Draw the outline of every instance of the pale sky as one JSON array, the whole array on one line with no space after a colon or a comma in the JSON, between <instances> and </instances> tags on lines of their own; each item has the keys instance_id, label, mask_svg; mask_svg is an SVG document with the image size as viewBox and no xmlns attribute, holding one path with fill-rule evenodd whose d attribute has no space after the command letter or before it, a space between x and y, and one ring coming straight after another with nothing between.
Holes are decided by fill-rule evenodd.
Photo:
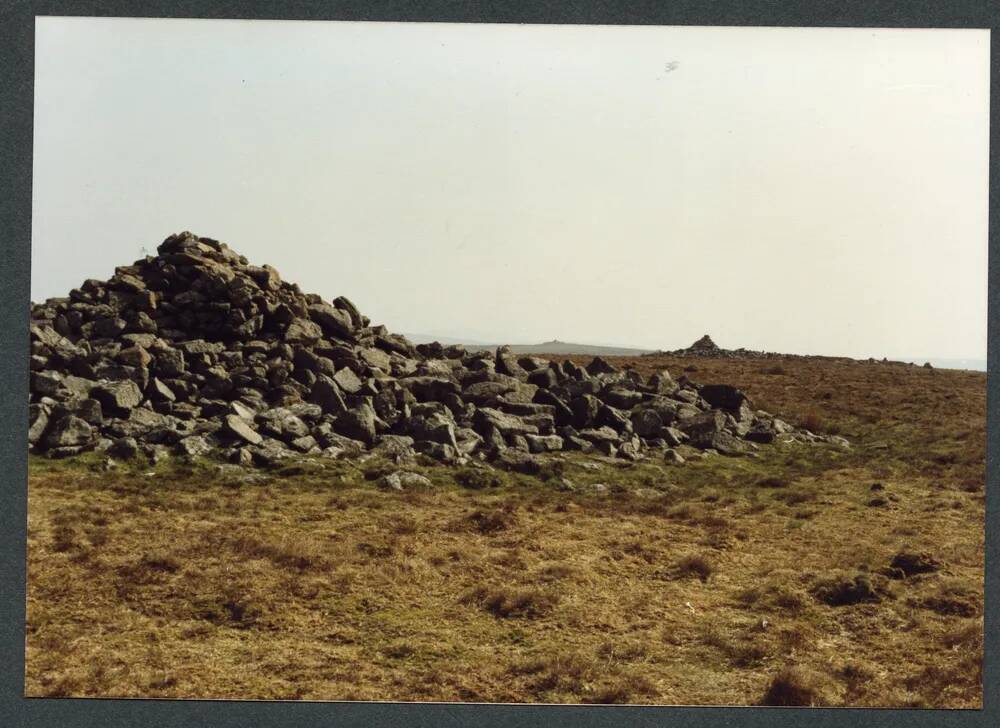
<instances>
[{"instance_id":1,"label":"pale sky","mask_svg":"<svg viewBox=\"0 0 1000 728\"><path fill-rule=\"evenodd\" d=\"M36 43L32 300L63 295L89 277L104 279L182 229L222 240L257 264L269 263L307 292L346 297L391 331L515 343L560 340L673 350L709 332L722 347L854 356L986 358L989 31L975 30L781 29L39 18Z\"/></svg>"}]
</instances>

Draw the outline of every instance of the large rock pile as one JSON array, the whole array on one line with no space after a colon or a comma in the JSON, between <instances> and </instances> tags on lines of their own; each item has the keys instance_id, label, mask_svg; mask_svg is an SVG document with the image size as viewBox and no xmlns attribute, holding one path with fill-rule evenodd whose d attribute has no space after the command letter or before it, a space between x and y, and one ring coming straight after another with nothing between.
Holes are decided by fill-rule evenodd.
<instances>
[{"instance_id":1,"label":"large rock pile","mask_svg":"<svg viewBox=\"0 0 1000 728\"><path fill-rule=\"evenodd\" d=\"M507 467L531 471L540 453L570 449L635 459L659 450L676 459L674 448L682 444L737 455L779 438L818 439L752 407L743 393L728 385L697 386L683 377L675 381L664 371L645 380L633 371L619 371L598 357L585 367L512 354L507 350L469 353L459 346L418 345L369 322L346 297L328 302L287 282L270 266L255 266L220 242L185 233L167 238L153 256L119 268L108 282L89 280L66 297L31 306L30 444L33 451L59 457L96 449L117 457L213 454L243 464L269 465L298 453L334 457L372 451L400 460L421 452L446 463L485 458Z\"/></svg>"}]
</instances>

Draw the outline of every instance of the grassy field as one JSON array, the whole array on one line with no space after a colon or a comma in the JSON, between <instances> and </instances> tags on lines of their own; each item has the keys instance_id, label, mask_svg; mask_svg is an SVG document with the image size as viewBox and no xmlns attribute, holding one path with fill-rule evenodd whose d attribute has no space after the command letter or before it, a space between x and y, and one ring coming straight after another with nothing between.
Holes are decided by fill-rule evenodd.
<instances>
[{"instance_id":1,"label":"grassy field","mask_svg":"<svg viewBox=\"0 0 1000 728\"><path fill-rule=\"evenodd\" d=\"M29 560L26 693L33 696L124 696L311 699L978 707L981 703L986 374L898 366L796 359L741 361L645 358L616 360L648 372L665 367L701 383L737 383L762 408L819 432L842 434L853 448L791 445L762 448L758 459L711 456L674 467L654 457L637 464L564 455L537 477L419 464L434 487L395 492L374 485L385 463L307 462L249 477L211 463L104 466L100 459L31 460L29 484Z\"/></svg>"}]
</instances>

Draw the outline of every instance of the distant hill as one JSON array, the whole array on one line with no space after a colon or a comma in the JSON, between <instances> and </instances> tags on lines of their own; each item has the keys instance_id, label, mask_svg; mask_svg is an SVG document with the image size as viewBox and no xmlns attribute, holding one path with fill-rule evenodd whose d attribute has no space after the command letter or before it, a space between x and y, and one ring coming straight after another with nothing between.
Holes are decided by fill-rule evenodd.
<instances>
[{"instance_id":1,"label":"distant hill","mask_svg":"<svg viewBox=\"0 0 1000 728\"><path fill-rule=\"evenodd\" d=\"M537 344L509 344L511 351L518 354L530 355L537 354L554 354L592 356L639 356L650 352L652 350L634 348L583 344L553 340ZM467 341L459 339L446 337L436 337L418 334L405 334L409 340L416 344L425 343L436 341L444 345L461 344L469 351L488 350L495 349L502 344Z\"/></svg>"}]
</instances>

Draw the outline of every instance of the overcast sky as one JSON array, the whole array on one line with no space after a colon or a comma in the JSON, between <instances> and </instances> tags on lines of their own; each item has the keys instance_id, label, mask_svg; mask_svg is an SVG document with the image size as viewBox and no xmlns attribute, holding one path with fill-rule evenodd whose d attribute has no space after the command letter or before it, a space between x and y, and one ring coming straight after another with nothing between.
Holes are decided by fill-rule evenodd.
<instances>
[{"instance_id":1,"label":"overcast sky","mask_svg":"<svg viewBox=\"0 0 1000 728\"><path fill-rule=\"evenodd\" d=\"M181 229L222 240L258 264L269 263L308 292L351 298L371 318L395 331L518 344L554 339L654 348L681 348L707 332L722 346L856 356L986 357L989 31L536 26L43 18L37 20L32 299L64 295L87 278L105 278Z\"/></svg>"}]
</instances>

